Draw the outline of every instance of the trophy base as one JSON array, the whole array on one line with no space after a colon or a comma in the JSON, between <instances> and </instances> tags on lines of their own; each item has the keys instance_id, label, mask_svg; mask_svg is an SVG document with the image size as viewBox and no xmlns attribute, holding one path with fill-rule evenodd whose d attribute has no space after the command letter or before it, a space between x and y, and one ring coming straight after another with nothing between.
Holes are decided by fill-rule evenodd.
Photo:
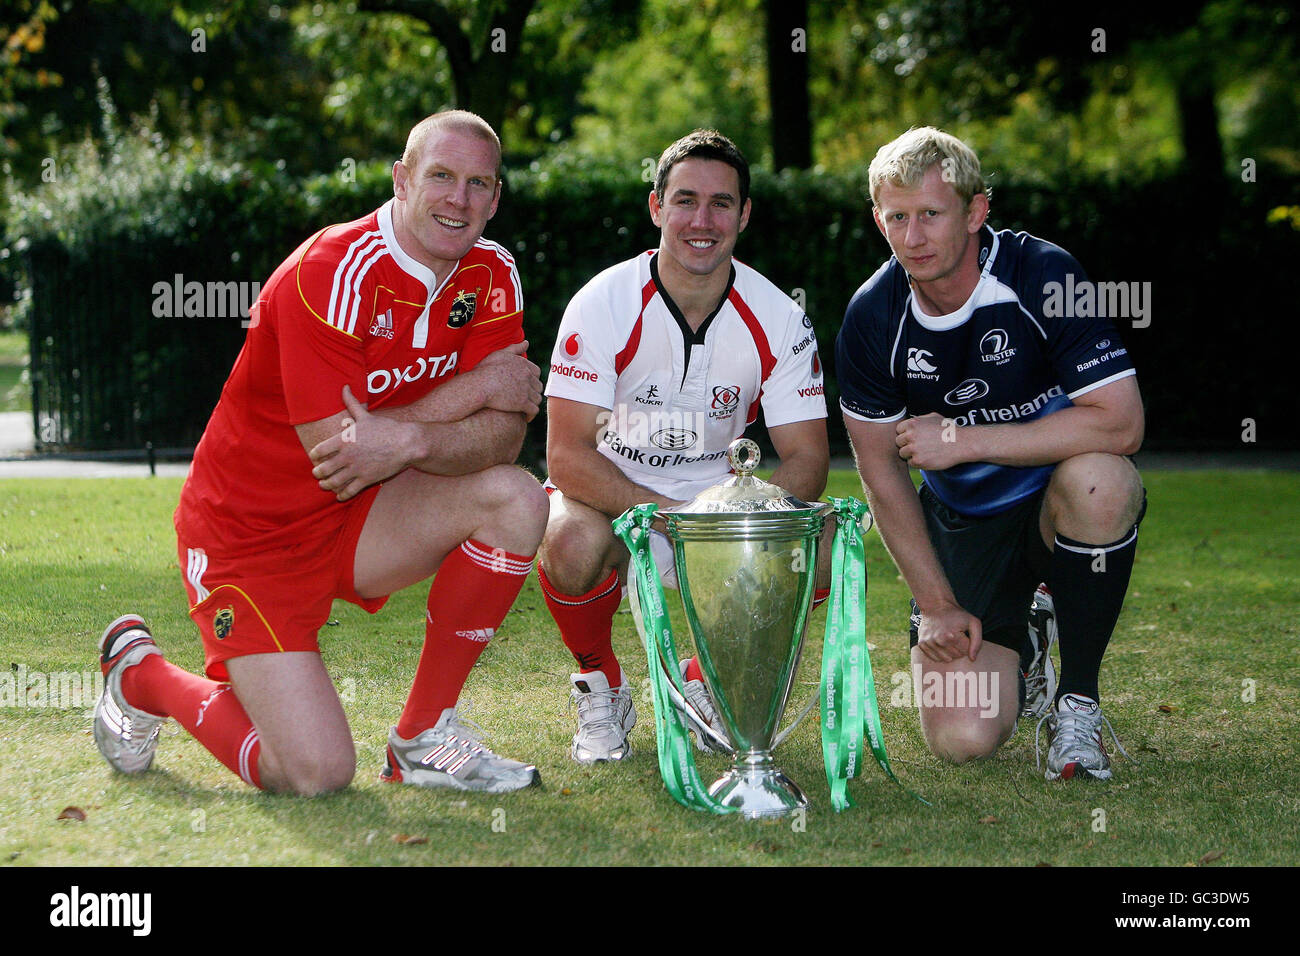
<instances>
[{"instance_id":1,"label":"trophy base","mask_svg":"<svg viewBox=\"0 0 1300 956\"><path fill-rule=\"evenodd\" d=\"M709 788L709 794L725 806L735 807L746 819L780 817L808 807L808 799L798 786L773 764L769 753L750 753L739 756L731 770Z\"/></svg>"}]
</instances>

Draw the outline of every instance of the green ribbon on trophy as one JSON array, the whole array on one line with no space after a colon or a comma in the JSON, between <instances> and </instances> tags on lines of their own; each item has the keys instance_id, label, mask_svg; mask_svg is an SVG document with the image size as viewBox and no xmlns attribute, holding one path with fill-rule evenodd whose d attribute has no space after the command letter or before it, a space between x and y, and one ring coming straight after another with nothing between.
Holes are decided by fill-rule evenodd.
<instances>
[{"instance_id":1,"label":"green ribbon on trophy","mask_svg":"<svg viewBox=\"0 0 1300 956\"><path fill-rule=\"evenodd\" d=\"M643 504L630 509L612 523L614 532L625 543L631 554L629 592L635 611L634 616L649 663L649 674L653 695L659 768L666 787L673 799L687 808L718 814L737 813L737 808L725 806L709 795L695 763L688 731L670 697L664 668L656 665L657 660L677 661L678 657L665 602L663 590L650 549L651 525L657 505ZM680 676L672 669L678 692L684 694Z\"/></svg>"},{"instance_id":2,"label":"green ribbon on trophy","mask_svg":"<svg viewBox=\"0 0 1300 956\"><path fill-rule=\"evenodd\" d=\"M874 757L884 772L901 786L889 764L883 741L872 668L865 636L865 601L866 587L865 556L861 520L868 512L865 505L855 499L830 497L837 523L832 549L832 577L824 641L821 678L822 749L832 805L836 811L855 806L847 790L847 781L857 775L861 763L864 732Z\"/></svg>"}]
</instances>

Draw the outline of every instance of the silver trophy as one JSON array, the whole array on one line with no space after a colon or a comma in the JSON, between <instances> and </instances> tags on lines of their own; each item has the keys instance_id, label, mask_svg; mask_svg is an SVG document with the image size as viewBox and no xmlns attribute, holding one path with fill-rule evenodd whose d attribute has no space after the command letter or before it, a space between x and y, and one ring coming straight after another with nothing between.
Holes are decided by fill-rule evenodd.
<instances>
[{"instance_id":1,"label":"silver trophy","mask_svg":"<svg viewBox=\"0 0 1300 956\"><path fill-rule=\"evenodd\" d=\"M728 739L715 734L712 742L736 755L732 768L709 788L709 795L749 817L781 816L808 805L804 793L773 763L772 750L793 728L777 733L793 684L814 591L819 537L831 505L806 503L751 475L760 459L758 446L746 438L733 441L727 455L736 476L710 488L685 505L658 513L673 544L679 591L705 681ZM694 710L673 691L679 706ZM707 724L696 714L698 728Z\"/></svg>"}]
</instances>

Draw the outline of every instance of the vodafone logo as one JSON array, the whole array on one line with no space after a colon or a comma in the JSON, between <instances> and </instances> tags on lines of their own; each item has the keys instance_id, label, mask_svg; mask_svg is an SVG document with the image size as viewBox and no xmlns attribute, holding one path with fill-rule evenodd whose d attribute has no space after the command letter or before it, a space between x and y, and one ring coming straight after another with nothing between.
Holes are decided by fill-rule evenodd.
<instances>
[{"instance_id":1,"label":"vodafone logo","mask_svg":"<svg viewBox=\"0 0 1300 956\"><path fill-rule=\"evenodd\" d=\"M812 358L812 374L814 377L822 375L822 368L818 354L814 351Z\"/></svg>"},{"instance_id":2,"label":"vodafone logo","mask_svg":"<svg viewBox=\"0 0 1300 956\"><path fill-rule=\"evenodd\" d=\"M797 394L801 397L812 397L819 396L824 394L824 384L819 384L812 386L797 389Z\"/></svg>"},{"instance_id":3,"label":"vodafone logo","mask_svg":"<svg viewBox=\"0 0 1300 956\"><path fill-rule=\"evenodd\" d=\"M579 333L575 332L563 340L561 350L566 359L571 361L575 361L580 358L583 352L583 345L581 337Z\"/></svg>"},{"instance_id":4,"label":"vodafone logo","mask_svg":"<svg viewBox=\"0 0 1300 956\"><path fill-rule=\"evenodd\" d=\"M574 380L595 382L598 381L598 375L591 371L579 368L575 366L567 366L560 363L552 363L550 367L552 373L575 379Z\"/></svg>"}]
</instances>

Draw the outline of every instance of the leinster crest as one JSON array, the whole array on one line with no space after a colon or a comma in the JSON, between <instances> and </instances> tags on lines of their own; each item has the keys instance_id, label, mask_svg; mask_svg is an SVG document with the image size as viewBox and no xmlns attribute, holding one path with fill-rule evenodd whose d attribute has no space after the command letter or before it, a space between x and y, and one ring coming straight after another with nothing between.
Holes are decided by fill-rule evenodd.
<instances>
[{"instance_id":1,"label":"leinster crest","mask_svg":"<svg viewBox=\"0 0 1300 956\"><path fill-rule=\"evenodd\" d=\"M476 307L477 289L473 292L461 291L457 295L451 305L448 318L448 327L455 329L463 327L471 321L474 315Z\"/></svg>"}]
</instances>

